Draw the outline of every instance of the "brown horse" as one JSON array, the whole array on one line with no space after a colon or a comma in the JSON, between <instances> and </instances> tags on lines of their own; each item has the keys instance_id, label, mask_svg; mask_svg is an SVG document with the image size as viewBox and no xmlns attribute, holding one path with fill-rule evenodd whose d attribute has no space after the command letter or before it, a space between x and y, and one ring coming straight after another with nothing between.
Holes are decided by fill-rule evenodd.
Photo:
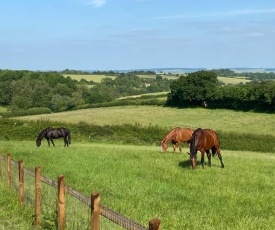
<instances>
[{"instance_id":1,"label":"brown horse","mask_svg":"<svg viewBox=\"0 0 275 230\"><path fill-rule=\"evenodd\" d=\"M212 150L212 156L214 156L217 152L220 161L221 163L221 168L224 168L224 165L222 161L222 157L220 151L220 144L219 139L217 133L213 130L209 129L205 129L197 128L193 133L190 143L190 160L192 168L195 169L196 167L196 156L198 149L201 153L201 163L203 168L204 166L204 155L205 151L207 153L208 161L208 166L211 167L211 157L210 150Z\"/></svg>"},{"instance_id":2,"label":"brown horse","mask_svg":"<svg viewBox=\"0 0 275 230\"><path fill-rule=\"evenodd\" d=\"M173 144L173 148L174 152L176 151L176 147L177 143L178 145L180 152L182 152L182 143L186 142L189 144L194 130L190 128L183 128L177 127L173 129L164 137L164 138L161 143L162 148L162 152L164 152L166 151L168 147L168 143L170 142Z\"/></svg>"}]
</instances>

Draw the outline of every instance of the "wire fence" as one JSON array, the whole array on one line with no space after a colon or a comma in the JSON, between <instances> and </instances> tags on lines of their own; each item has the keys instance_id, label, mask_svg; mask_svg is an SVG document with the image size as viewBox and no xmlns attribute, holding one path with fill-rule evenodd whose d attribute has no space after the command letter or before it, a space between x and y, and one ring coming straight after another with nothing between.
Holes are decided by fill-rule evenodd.
<instances>
[{"instance_id":1,"label":"wire fence","mask_svg":"<svg viewBox=\"0 0 275 230\"><path fill-rule=\"evenodd\" d=\"M42 226L45 229L63 229L60 225L60 207L64 207L66 214L64 224L64 229L82 230L91 229L98 230L96 229L117 230L125 229L136 230L160 230L160 220L156 219L149 220L149 226L146 227L112 210L106 206L98 203L91 198L93 194L89 197L88 197L71 187L64 185L64 201L60 201L60 194L59 181L56 181L41 175L41 185L39 186L36 172L41 169L37 167L33 170L23 167L23 161L15 162L17 161L12 160L9 153L6 158L0 155L0 179L7 182L8 186L19 193L19 198L24 204L35 208L35 212L33 224ZM39 208L37 208L37 199L41 199L39 203ZM97 209L99 210L97 218ZM22 194L22 186L24 191ZM21 166L23 170L20 169Z\"/></svg>"}]
</instances>

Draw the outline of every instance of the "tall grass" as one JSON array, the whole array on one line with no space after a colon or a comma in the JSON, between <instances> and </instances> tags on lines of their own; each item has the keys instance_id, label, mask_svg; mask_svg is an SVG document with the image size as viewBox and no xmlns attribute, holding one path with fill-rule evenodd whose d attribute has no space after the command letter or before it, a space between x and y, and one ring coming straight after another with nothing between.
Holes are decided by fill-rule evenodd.
<instances>
[{"instance_id":1,"label":"tall grass","mask_svg":"<svg viewBox=\"0 0 275 230\"><path fill-rule=\"evenodd\" d=\"M33 168L37 165L41 166L43 174L54 179L60 174L65 174L67 184L89 196L92 191L101 191L101 203L126 216L133 219L146 226L151 218L157 217L162 220L163 229L275 229L274 174L275 155L270 153L239 151L222 151L225 168L221 170L218 158L213 158L211 168L206 167L202 169L198 164L197 170L191 170L187 154L173 154L170 146L168 153L160 153L160 146L144 146L89 143L74 143L68 148L64 148L61 140L57 140L55 148L49 148L44 142L40 148L36 148L33 142L23 141L0 141L0 148L2 152L10 152L15 160L24 159L24 166ZM186 147L183 152L189 151Z\"/></svg>"},{"instance_id":2,"label":"tall grass","mask_svg":"<svg viewBox=\"0 0 275 230\"><path fill-rule=\"evenodd\" d=\"M18 194L16 193L12 190L8 188L6 184L3 183L5 182L0 181L0 194L1 192L0 199L0 229L10 230L15 229L26 229L24 230L32 229L32 223L33 219L32 214L33 216L32 210L28 207L22 208L24 207L20 207L19 203Z\"/></svg>"}]
</instances>

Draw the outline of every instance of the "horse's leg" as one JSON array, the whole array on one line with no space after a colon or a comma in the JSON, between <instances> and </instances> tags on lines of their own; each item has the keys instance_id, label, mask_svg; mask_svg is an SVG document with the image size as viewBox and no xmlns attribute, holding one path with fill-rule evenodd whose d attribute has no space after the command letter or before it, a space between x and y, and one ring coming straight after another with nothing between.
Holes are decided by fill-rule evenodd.
<instances>
[{"instance_id":1,"label":"horse's leg","mask_svg":"<svg viewBox=\"0 0 275 230\"><path fill-rule=\"evenodd\" d=\"M210 150L206 150L207 155L208 159L208 166L211 167L211 155Z\"/></svg>"},{"instance_id":2,"label":"horse's leg","mask_svg":"<svg viewBox=\"0 0 275 230\"><path fill-rule=\"evenodd\" d=\"M54 147L55 147L55 145L53 139L50 139L51 142Z\"/></svg>"},{"instance_id":3,"label":"horse's leg","mask_svg":"<svg viewBox=\"0 0 275 230\"><path fill-rule=\"evenodd\" d=\"M201 153L201 164L203 168L204 166L204 150L202 150Z\"/></svg>"},{"instance_id":4,"label":"horse's leg","mask_svg":"<svg viewBox=\"0 0 275 230\"><path fill-rule=\"evenodd\" d=\"M70 145L69 144L68 136L67 135L64 139L64 145L65 143L64 147L68 146L67 147Z\"/></svg>"},{"instance_id":5,"label":"horse's leg","mask_svg":"<svg viewBox=\"0 0 275 230\"><path fill-rule=\"evenodd\" d=\"M176 151L176 143L173 143L173 150L175 154Z\"/></svg>"},{"instance_id":6,"label":"horse's leg","mask_svg":"<svg viewBox=\"0 0 275 230\"><path fill-rule=\"evenodd\" d=\"M218 157L221 163L221 168L224 168L224 163L223 165L222 157L220 151L220 149L216 149L218 150L216 151L218 155Z\"/></svg>"},{"instance_id":7,"label":"horse's leg","mask_svg":"<svg viewBox=\"0 0 275 230\"><path fill-rule=\"evenodd\" d=\"M179 150L181 154L182 152L182 143L180 142L178 142Z\"/></svg>"},{"instance_id":8,"label":"horse's leg","mask_svg":"<svg viewBox=\"0 0 275 230\"><path fill-rule=\"evenodd\" d=\"M50 142L49 138L46 138L48 143L49 148L50 146Z\"/></svg>"}]
</instances>

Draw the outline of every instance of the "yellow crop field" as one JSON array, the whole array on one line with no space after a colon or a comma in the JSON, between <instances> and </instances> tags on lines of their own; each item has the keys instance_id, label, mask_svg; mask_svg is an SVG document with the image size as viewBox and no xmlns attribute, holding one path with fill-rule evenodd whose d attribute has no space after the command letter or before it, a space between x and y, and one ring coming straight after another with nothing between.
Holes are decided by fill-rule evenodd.
<instances>
[{"instance_id":1,"label":"yellow crop field","mask_svg":"<svg viewBox=\"0 0 275 230\"><path fill-rule=\"evenodd\" d=\"M103 78L109 78L114 79L117 77L112 75L94 74L81 75L73 74L63 74L64 77L68 77L68 76L75 80L79 81L82 79L84 79L88 81L93 81L97 83L100 83ZM237 84L242 82L244 84L251 81L242 77L228 78L230 77L218 77L218 80L224 83L225 84ZM175 75L167 75L161 74L162 78L165 78L170 80L174 80L179 79L179 76ZM138 77L143 78L150 78L155 79L157 75L158 74L153 74L149 75L137 75Z\"/></svg>"},{"instance_id":2,"label":"yellow crop field","mask_svg":"<svg viewBox=\"0 0 275 230\"><path fill-rule=\"evenodd\" d=\"M67 74L63 74L64 77L68 77L68 76L75 80L80 81L82 79L84 79L88 81L93 81L97 83L100 83L103 78L110 78L115 79L116 77L117 76L109 75L92 74L82 75Z\"/></svg>"}]
</instances>

